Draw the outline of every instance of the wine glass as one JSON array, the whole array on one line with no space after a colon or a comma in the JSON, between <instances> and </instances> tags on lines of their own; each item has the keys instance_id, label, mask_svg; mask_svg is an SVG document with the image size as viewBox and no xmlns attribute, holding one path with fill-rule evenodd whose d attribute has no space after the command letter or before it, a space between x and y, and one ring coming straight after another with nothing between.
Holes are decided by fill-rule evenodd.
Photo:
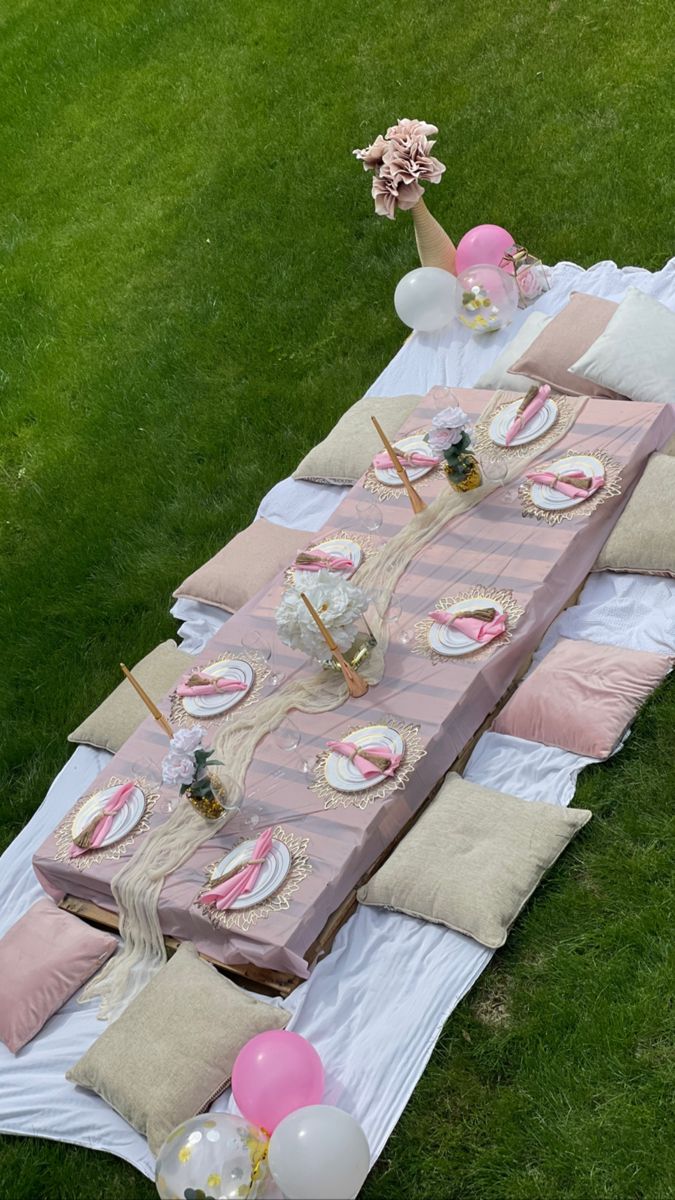
<instances>
[{"instance_id":1,"label":"wine glass","mask_svg":"<svg viewBox=\"0 0 675 1200\"><path fill-rule=\"evenodd\" d=\"M357 502L356 507L356 511L360 521L366 530L370 532L377 532L383 523L383 519L380 505L374 502L365 500Z\"/></svg>"},{"instance_id":2,"label":"wine glass","mask_svg":"<svg viewBox=\"0 0 675 1200\"><path fill-rule=\"evenodd\" d=\"M273 740L282 750L290 752L297 748L301 740L301 734L297 725L289 718L279 725L273 733Z\"/></svg>"},{"instance_id":3,"label":"wine glass","mask_svg":"<svg viewBox=\"0 0 675 1200\"><path fill-rule=\"evenodd\" d=\"M249 835L257 837L258 833L270 823L270 816L269 811L263 803L247 796L238 812L236 819L239 827Z\"/></svg>"},{"instance_id":4,"label":"wine glass","mask_svg":"<svg viewBox=\"0 0 675 1200\"><path fill-rule=\"evenodd\" d=\"M403 603L393 594L386 609L385 616L389 631L390 639L405 647L414 640L415 632L414 627L403 623Z\"/></svg>"},{"instance_id":5,"label":"wine glass","mask_svg":"<svg viewBox=\"0 0 675 1200\"><path fill-rule=\"evenodd\" d=\"M273 733L273 739L279 748L290 754L299 748L302 738L301 731L292 719L286 718ZM299 761L302 772L306 775L311 771L311 764L302 753L293 757Z\"/></svg>"},{"instance_id":6,"label":"wine glass","mask_svg":"<svg viewBox=\"0 0 675 1200\"><path fill-rule=\"evenodd\" d=\"M508 465L506 460L502 457L495 459L486 457L480 459L480 468L484 478L487 483L494 484L498 486L502 486L506 480L508 473Z\"/></svg>"},{"instance_id":7,"label":"wine glass","mask_svg":"<svg viewBox=\"0 0 675 1200\"><path fill-rule=\"evenodd\" d=\"M270 676L270 681L273 687L277 687L284 678L284 674L275 670L271 663L272 655L272 648L270 643L257 629L241 637L241 644L245 652L261 657L266 663L270 664L271 671Z\"/></svg>"},{"instance_id":8,"label":"wine glass","mask_svg":"<svg viewBox=\"0 0 675 1200\"><path fill-rule=\"evenodd\" d=\"M406 626L399 629L397 636L397 640L402 646L407 647L415 640L415 630L414 626Z\"/></svg>"}]
</instances>

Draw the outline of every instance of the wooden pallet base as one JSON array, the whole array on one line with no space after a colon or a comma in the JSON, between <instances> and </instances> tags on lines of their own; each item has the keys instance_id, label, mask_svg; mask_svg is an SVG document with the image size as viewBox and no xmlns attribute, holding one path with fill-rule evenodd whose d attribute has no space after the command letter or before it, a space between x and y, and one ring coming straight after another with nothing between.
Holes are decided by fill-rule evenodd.
<instances>
[{"instance_id":1,"label":"wooden pallet base","mask_svg":"<svg viewBox=\"0 0 675 1200\"><path fill-rule=\"evenodd\" d=\"M307 952L306 958L310 968L329 952L335 937L343 925L356 909L356 895L358 888L365 884L379 868L406 834L437 793L442 783L442 778L395 839L377 859L330 918L319 936ZM225 974L245 983L250 989L266 994L287 996L303 981L300 977L249 964L233 965L224 964L209 955L201 955ZM466 765L480 737L492 724L497 714L505 704L530 666L532 659L531 653L520 665L510 686L466 744L449 769L461 773ZM118 930L119 923L117 914L88 900L66 895L60 903L61 907L95 925L108 929ZM585 583L585 578L562 607L561 612L576 603ZM168 953L173 953L181 942L168 936L164 938Z\"/></svg>"}]
</instances>

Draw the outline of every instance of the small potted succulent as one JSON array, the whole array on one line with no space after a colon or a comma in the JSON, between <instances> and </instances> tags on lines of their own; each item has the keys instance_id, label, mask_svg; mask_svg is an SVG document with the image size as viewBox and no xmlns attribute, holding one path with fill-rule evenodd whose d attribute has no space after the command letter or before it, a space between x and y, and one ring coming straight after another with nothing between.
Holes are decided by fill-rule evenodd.
<instances>
[{"instance_id":1,"label":"small potted succulent","mask_svg":"<svg viewBox=\"0 0 675 1200\"><path fill-rule=\"evenodd\" d=\"M470 424L468 416L459 406L450 406L435 415L432 420L432 430L424 437L433 452L442 454L445 461L443 467L449 482L457 491L464 492L471 490L481 485L482 477L478 460L471 450Z\"/></svg>"}]
</instances>

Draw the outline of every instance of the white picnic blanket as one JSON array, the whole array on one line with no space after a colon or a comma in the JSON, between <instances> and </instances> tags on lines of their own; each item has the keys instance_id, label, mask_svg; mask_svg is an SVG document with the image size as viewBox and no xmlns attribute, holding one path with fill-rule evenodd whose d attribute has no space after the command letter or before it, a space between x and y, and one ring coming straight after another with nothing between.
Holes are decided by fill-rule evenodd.
<instances>
[{"instance_id":1,"label":"white picnic blanket","mask_svg":"<svg viewBox=\"0 0 675 1200\"><path fill-rule=\"evenodd\" d=\"M470 939L416 919L361 907L340 932L330 954L283 1004L293 1012L290 1027L310 1039L322 1057L327 1073L326 1100L351 1111L367 1133L373 1162L381 1152L429 1058L445 1021L490 960L491 953ZM108 1151L126 1159L150 1177L155 1163L144 1139L97 1097L67 1084L64 1074L103 1029L90 1008L79 1007L73 998L15 1058L0 1044L0 1131L51 1138ZM590 579L577 606L562 614L547 635L548 647L559 634L648 650L675 651L675 581L604 574ZM480 740L464 774L477 782L533 800L569 805L578 773L590 759L488 732ZM42 894L31 870L31 855L103 767L106 753L79 747L56 778L43 804L0 860L0 935ZM410 339L371 388L370 394L423 393L436 383L470 387L512 334L514 327L481 343L456 326L449 331ZM675 308L675 258L658 274L601 262L588 271L565 262L552 269L553 289L536 304L543 311L556 312L573 289L619 299L631 283ZM303 528L320 528L344 494L342 490L288 480L273 488L258 510L270 520ZM173 610L183 624L184 648L196 654L226 616L208 606L180 600ZM217 1106L226 1108L232 1101L226 1093Z\"/></svg>"}]
</instances>

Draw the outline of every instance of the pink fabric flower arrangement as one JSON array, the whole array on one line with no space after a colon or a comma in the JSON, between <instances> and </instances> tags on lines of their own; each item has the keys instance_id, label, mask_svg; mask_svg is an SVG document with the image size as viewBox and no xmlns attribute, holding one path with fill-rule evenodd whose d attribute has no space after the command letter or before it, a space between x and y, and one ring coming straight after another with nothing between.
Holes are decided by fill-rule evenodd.
<instances>
[{"instance_id":1,"label":"pink fabric flower arrangement","mask_svg":"<svg viewBox=\"0 0 675 1200\"><path fill-rule=\"evenodd\" d=\"M403 210L412 209L425 194L421 182L439 183L446 166L429 153L435 144L429 137L439 132L436 126L421 121L404 118L387 130L385 136L379 135L369 147L352 151L362 163L365 171L373 171L372 193L377 214L394 219L397 207Z\"/></svg>"}]
</instances>

